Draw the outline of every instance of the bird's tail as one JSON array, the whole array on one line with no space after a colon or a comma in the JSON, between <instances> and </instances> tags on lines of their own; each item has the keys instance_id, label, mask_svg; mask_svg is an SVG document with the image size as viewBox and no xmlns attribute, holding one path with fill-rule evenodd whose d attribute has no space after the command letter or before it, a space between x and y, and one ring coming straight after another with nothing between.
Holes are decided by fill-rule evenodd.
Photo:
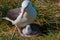
<instances>
[{"instance_id":1,"label":"bird's tail","mask_svg":"<svg viewBox=\"0 0 60 40\"><path fill-rule=\"evenodd\" d=\"M7 21L13 22L13 20L11 20L7 17L3 17L2 19L9 20Z\"/></svg>"}]
</instances>

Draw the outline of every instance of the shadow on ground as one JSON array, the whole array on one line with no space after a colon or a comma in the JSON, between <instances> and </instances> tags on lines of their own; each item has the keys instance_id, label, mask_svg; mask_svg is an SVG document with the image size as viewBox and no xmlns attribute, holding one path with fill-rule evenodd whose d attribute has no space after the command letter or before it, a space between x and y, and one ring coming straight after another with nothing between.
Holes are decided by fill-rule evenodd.
<instances>
[{"instance_id":1,"label":"shadow on ground","mask_svg":"<svg viewBox=\"0 0 60 40\"><path fill-rule=\"evenodd\" d=\"M57 24L55 23L48 23L50 24L45 23L42 25L40 25L33 23L32 22L31 27L33 30L37 30L39 34L39 36L48 35L48 33L52 32L53 33L54 33L59 30L60 27L59 26L60 24L55 25ZM58 26L57 27L57 25L58 25Z\"/></svg>"}]
</instances>

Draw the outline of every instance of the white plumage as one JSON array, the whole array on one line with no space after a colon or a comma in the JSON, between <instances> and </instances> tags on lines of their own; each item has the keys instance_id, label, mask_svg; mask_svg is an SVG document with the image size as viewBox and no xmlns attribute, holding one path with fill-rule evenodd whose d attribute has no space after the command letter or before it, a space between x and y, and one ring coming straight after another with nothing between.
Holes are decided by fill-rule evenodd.
<instances>
[{"instance_id":1,"label":"white plumage","mask_svg":"<svg viewBox=\"0 0 60 40\"><path fill-rule=\"evenodd\" d=\"M23 29L22 32L24 35L29 35L32 31L29 24L28 26L27 24L26 28Z\"/></svg>"},{"instance_id":2,"label":"white plumage","mask_svg":"<svg viewBox=\"0 0 60 40\"><path fill-rule=\"evenodd\" d=\"M30 1L28 0L24 0L22 3L22 7L20 8L22 12L22 9L24 9L24 13L23 18L21 18L22 14L23 13L19 13L18 17L14 20L14 21L7 17L3 17L3 19L5 19L11 22L13 22L11 23L15 25L20 24L21 27L22 25L22 27L28 24L33 23L37 15L37 13L35 9L33 7Z\"/></svg>"},{"instance_id":3,"label":"white plumage","mask_svg":"<svg viewBox=\"0 0 60 40\"><path fill-rule=\"evenodd\" d=\"M32 5L32 3L29 0L25 0L22 3L21 7L17 9L13 9L13 10L11 10L8 12L8 15L11 14L10 16L3 17L3 19L5 19L11 22L12 22L13 25L15 25L17 28L18 29L18 32L20 30L19 27L23 27L34 22L35 19L36 19L37 13L34 7ZM30 33L31 32L31 29L28 30L29 26L26 27L27 28L22 30L22 32L24 33L25 30L25 34ZM12 18L16 16L16 19L15 20L13 20L14 18ZM24 15L23 15L23 11L24 11ZM18 14L18 16L16 16ZM14 15L11 15L14 14ZM23 18L22 15L23 15ZM28 32L28 31L30 31ZM20 12L19 12L20 11ZM15 15L15 16L14 16ZM18 27L19 26L19 27Z\"/></svg>"}]
</instances>

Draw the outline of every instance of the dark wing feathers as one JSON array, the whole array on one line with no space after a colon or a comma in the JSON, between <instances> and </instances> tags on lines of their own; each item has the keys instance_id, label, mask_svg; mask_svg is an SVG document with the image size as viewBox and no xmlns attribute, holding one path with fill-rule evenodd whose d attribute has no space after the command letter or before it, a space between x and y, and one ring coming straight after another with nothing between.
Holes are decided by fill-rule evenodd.
<instances>
[{"instance_id":1,"label":"dark wing feathers","mask_svg":"<svg viewBox=\"0 0 60 40\"><path fill-rule=\"evenodd\" d=\"M14 20L18 17L19 13L21 13L21 8L15 8L17 9L12 9L8 11L7 16L9 19Z\"/></svg>"}]
</instances>

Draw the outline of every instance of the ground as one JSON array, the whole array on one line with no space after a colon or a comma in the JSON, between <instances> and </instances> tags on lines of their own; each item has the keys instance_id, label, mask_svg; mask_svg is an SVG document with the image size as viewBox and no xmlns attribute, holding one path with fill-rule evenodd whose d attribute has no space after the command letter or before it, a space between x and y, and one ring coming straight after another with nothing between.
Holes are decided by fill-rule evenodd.
<instances>
[{"instance_id":1,"label":"ground","mask_svg":"<svg viewBox=\"0 0 60 40\"><path fill-rule=\"evenodd\" d=\"M50 1L51 0L31 0L31 1L33 5L36 9L38 14L37 17L36 21L34 22L37 24L39 24L43 29L41 30L45 32L43 33L42 34L42 35L38 37L26 38L21 37L18 32L15 28L15 26L14 26L8 21L4 20L0 20L0 35L0 40L60 40L60 7L56 4L55 3ZM11 9L20 7L21 5L22 0L13 0L15 1L11 0L0 0L0 19L1 19L2 16L6 16L6 13L9 12L7 11ZM15 30L16 30L15 35L14 32ZM14 36L13 35L14 33Z\"/></svg>"}]
</instances>

